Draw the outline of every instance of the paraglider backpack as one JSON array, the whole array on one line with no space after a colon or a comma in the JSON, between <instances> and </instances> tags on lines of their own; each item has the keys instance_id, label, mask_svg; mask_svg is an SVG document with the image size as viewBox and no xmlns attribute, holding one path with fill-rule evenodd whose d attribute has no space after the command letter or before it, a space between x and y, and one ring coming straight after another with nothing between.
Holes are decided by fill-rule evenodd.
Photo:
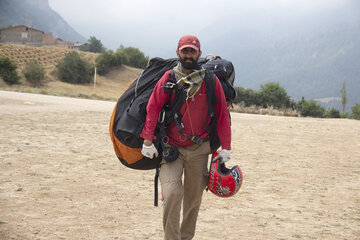
<instances>
[{"instance_id":1,"label":"paraglider backpack","mask_svg":"<svg viewBox=\"0 0 360 240\"><path fill-rule=\"evenodd\" d=\"M150 159L142 155L141 151L143 140L140 135L145 123L146 117L146 107L152 92L156 84L163 75L169 70L174 68L178 63L178 59L174 58L168 59L154 58L149 61L148 65L142 73L132 82L124 93L119 98L113 110L110 122L109 130L115 153L121 163L129 168L143 170L156 169L155 182L155 206L157 206L157 180L159 172L160 163L162 159L161 134L161 127L157 126L154 136L156 140L154 144L159 153L158 157ZM210 59L204 58L199 59L198 63L209 72L205 75L213 76L213 80L215 80L215 75L218 77L222 85L228 104L235 98L236 93L233 87L235 76L234 68L231 62L219 57L214 57ZM216 99L215 88L215 81L208 81L208 77L205 82L210 86L206 86L210 91L207 92L209 103L209 112L212 118L213 125L208 131L212 131L216 130L216 122L215 104ZM176 93L175 94L174 100L168 108L173 111L166 111L167 119L165 122L170 123L173 119L173 115L180 110L182 103L177 100L183 98ZM218 145L218 141L213 140L213 149ZM217 134L209 134L217 138Z\"/></svg>"}]
</instances>

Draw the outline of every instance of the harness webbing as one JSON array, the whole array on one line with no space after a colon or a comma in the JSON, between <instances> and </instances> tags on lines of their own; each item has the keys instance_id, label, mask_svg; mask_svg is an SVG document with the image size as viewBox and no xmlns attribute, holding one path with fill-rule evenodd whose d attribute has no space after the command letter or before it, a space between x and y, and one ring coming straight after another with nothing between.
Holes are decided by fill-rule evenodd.
<instances>
[{"instance_id":1,"label":"harness webbing","mask_svg":"<svg viewBox=\"0 0 360 240\"><path fill-rule=\"evenodd\" d=\"M180 110L184 103L188 104L186 101L186 92L184 88L180 88L176 85L175 74L173 70L170 74L170 78L168 82L163 86L164 91L168 92L170 95L169 102L162 111L160 115L159 122L160 133L162 140L163 140L167 139L166 133L165 129L168 124L174 121L177 127L180 134L196 144L202 144L203 140L194 134L190 115L189 117L192 130L192 136L187 136L182 130L184 127L181 121L182 115L180 114ZM218 101L216 94L215 83L215 74L214 74L206 70L205 77L205 81L207 92L208 105L209 113L206 128L210 136L210 144L212 150L219 148L219 140L217 134L217 127L216 104ZM172 94L175 94L173 102L171 103ZM189 105L187 109L189 115ZM162 147L164 147L163 141L162 142Z\"/></svg>"}]
</instances>

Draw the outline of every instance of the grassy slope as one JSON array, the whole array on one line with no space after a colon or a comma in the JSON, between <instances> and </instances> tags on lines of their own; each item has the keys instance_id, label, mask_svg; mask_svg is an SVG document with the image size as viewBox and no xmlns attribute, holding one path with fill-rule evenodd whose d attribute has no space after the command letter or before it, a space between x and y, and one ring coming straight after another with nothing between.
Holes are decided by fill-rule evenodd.
<instances>
[{"instance_id":1,"label":"grassy slope","mask_svg":"<svg viewBox=\"0 0 360 240\"><path fill-rule=\"evenodd\" d=\"M114 70L105 76L96 75L96 83L95 92L93 83L88 85L78 85L65 83L58 80L56 76L56 64L63 59L66 54L74 50L58 47L51 46L35 47L20 45L0 44L0 56L6 56L12 59L18 66L19 75L22 77L20 85L8 86L0 79L0 89L4 90L28 92L64 96L89 98L111 100L116 100L121 94L127 86L129 82L136 78L141 71L141 69L133 68L126 65ZM41 64L45 69L46 73L45 85L41 88L34 88L29 86L26 82L21 73L22 70L30 60L35 60ZM78 51L82 58L89 62L94 63L98 54Z\"/></svg>"}]
</instances>

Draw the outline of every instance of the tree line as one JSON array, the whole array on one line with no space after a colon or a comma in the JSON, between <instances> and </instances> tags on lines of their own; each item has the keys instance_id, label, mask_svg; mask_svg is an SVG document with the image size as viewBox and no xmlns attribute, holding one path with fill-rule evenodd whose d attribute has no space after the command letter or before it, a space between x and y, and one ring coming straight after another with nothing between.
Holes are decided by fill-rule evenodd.
<instances>
[{"instance_id":1,"label":"tree line","mask_svg":"<svg viewBox=\"0 0 360 240\"><path fill-rule=\"evenodd\" d=\"M82 59L78 53L74 51L67 54L62 61L58 63L57 67L58 77L60 80L65 82L82 84L91 82L95 66L99 75L105 75L114 68L118 68L124 64L130 66L138 68L145 68L150 58L146 56L138 48L121 46L116 51L108 50L104 47L100 40L93 36L92 35L89 39L87 44L81 45L79 51L86 51L100 54L95 61L95 65L89 63Z\"/></svg>"},{"instance_id":2,"label":"tree line","mask_svg":"<svg viewBox=\"0 0 360 240\"><path fill-rule=\"evenodd\" d=\"M270 83L263 84L258 91L251 89L246 89L242 87L235 87L237 94L236 98L233 101L234 104L241 104L247 107L255 106L258 107L267 108L272 107L276 109L289 109L295 110L303 116L306 117L329 118L351 118L360 120L360 104L356 104L351 108L353 113L349 114L344 112L345 107L347 100L346 90L345 86L345 82L340 90L341 96L342 106L343 104L342 112L335 108L326 109L322 106L318 104L318 102L312 99L307 101L303 96L300 101L296 101L292 100L283 87L279 83L275 82L268 82Z\"/></svg>"},{"instance_id":3,"label":"tree line","mask_svg":"<svg viewBox=\"0 0 360 240\"><path fill-rule=\"evenodd\" d=\"M149 57L145 56L143 52L141 52L138 48L130 47L124 47L122 44L115 52L111 50L107 50L103 45L100 40L93 36L92 35L89 39L87 44L80 46L80 51L87 51L96 53L100 53L99 57L96 60L96 65L99 75L104 75L109 72L112 68L121 66L123 64L138 68L145 68L149 60Z\"/></svg>"}]
</instances>

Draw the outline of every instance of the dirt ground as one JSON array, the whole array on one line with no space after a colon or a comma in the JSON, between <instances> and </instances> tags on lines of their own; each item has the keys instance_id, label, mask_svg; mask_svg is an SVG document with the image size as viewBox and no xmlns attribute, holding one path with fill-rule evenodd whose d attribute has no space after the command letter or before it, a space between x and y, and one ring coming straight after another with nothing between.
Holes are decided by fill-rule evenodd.
<instances>
[{"instance_id":1,"label":"dirt ground","mask_svg":"<svg viewBox=\"0 0 360 240\"><path fill-rule=\"evenodd\" d=\"M0 239L85 239L158 240L163 238L162 227L162 207L153 207L153 183L154 171L139 171L128 169L121 165L115 156L108 133L109 120L114 102L88 100L0 91ZM280 239L360 239L360 121L345 119L324 119L281 117L232 113L232 159L227 166L238 164L244 173L243 185L238 194L232 198L221 199L209 192L205 192L199 216L195 240Z\"/></svg>"}]
</instances>

